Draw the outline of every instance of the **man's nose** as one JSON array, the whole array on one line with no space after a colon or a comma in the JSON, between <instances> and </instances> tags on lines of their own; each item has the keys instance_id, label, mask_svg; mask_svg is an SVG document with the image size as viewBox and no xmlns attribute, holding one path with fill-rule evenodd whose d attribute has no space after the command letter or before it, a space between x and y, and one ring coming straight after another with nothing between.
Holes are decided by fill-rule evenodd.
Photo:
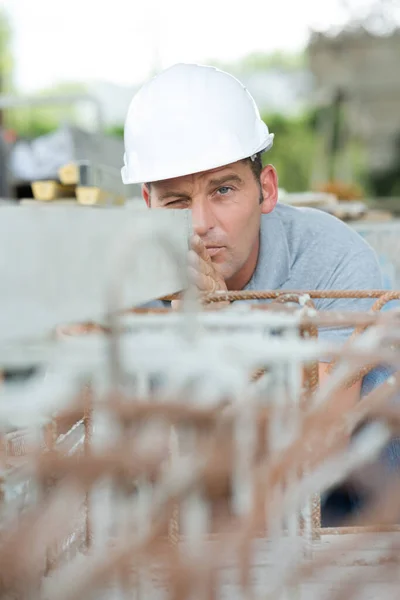
<instances>
[{"instance_id":1,"label":"man's nose","mask_svg":"<svg viewBox=\"0 0 400 600\"><path fill-rule=\"evenodd\" d=\"M206 199L193 199L192 204L192 217L193 229L195 233L201 237L207 234L207 232L215 226L215 218L212 206L209 200L205 198Z\"/></svg>"}]
</instances>

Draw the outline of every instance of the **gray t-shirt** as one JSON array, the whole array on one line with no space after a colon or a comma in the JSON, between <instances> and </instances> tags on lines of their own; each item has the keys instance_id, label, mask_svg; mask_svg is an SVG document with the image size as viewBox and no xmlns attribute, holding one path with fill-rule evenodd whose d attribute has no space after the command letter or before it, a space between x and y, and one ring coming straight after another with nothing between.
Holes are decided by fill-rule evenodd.
<instances>
[{"instance_id":1,"label":"gray t-shirt","mask_svg":"<svg viewBox=\"0 0 400 600\"><path fill-rule=\"evenodd\" d=\"M299 208L278 204L272 213L261 216L260 252L255 272L245 289L250 290L356 290L383 289L383 279L376 254L361 236L340 220L319 210L310 208ZM317 309L326 310L362 311L370 309L375 300L365 299L318 299L314 301ZM326 340L340 340L349 336L349 329L335 330L320 330L320 337Z\"/></svg>"}]
</instances>

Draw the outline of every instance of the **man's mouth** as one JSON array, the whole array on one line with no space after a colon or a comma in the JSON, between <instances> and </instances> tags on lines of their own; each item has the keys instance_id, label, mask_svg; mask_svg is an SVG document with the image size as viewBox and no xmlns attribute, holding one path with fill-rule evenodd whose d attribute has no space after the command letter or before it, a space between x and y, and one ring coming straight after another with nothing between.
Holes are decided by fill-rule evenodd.
<instances>
[{"instance_id":1,"label":"man's mouth","mask_svg":"<svg viewBox=\"0 0 400 600\"><path fill-rule=\"evenodd\" d=\"M225 248L224 247L208 246L210 247L206 247L208 254L212 257L216 255L221 251Z\"/></svg>"}]
</instances>

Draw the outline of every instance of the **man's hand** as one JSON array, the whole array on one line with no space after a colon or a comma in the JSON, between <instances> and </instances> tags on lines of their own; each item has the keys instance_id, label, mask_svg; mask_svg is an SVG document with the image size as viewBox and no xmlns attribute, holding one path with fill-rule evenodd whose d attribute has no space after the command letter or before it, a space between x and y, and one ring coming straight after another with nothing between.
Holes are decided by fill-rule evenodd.
<instances>
[{"instance_id":1,"label":"man's hand","mask_svg":"<svg viewBox=\"0 0 400 600\"><path fill-rule=\"evenodd\" d=\"M195 235L191 241L191 249L189 253L189 277L191 281L201 293L213 293L217 291L228 291L223 277L218 272L214 265L210 256L205 246L199 236Z\"/></svg>"},{"instance_id":2,"label":"man's hand","mask_svg":"<svg viewBox=\"0 0 400 600\"><path fill-rule=\"evenodd\" d=\"M197 288L200 293L213 293L217 291L227 291L227 287L223 278L218 272L214 265L210 256L204 244L199 236L195 235L191 241L191 249L189 252L189 279ZM180 307L180 300L172 301L172 308L176 309ZM217 304L225 307L228 303L222 302Z\"/></svg>"}]
</instances>

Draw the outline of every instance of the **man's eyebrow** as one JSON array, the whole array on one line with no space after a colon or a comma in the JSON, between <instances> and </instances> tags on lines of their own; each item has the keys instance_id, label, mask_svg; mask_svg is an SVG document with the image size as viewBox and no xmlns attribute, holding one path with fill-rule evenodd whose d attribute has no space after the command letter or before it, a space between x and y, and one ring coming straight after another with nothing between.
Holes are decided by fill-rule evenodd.
<instances>
[{"instance_id":1,"label":"man's eyebrow","mask_svg":"<svg viewBox=\"0 0 400 600\"><path fill-rule=\"evenodd\" d=\"M184 192L169 190L165 192L160 194L159 199L161 200L165 200L171 198L175 198L186 199L190 200L190 195Z\"/></svg>"},{"instance_id":2,"label":"man's eyebrow","mask_svg":"<svg viewBox=\"0 0 400 600\"><path fill-rule=\"evenodd\" d=\"M230 182L234 182L239 184L243 184L244 183L242 178L237 175L237 174L232 173L219 177L221 178L214 178L209 180L208 182L208 186L211 187L218 187Z\"/></svg>"}]
</instances>

